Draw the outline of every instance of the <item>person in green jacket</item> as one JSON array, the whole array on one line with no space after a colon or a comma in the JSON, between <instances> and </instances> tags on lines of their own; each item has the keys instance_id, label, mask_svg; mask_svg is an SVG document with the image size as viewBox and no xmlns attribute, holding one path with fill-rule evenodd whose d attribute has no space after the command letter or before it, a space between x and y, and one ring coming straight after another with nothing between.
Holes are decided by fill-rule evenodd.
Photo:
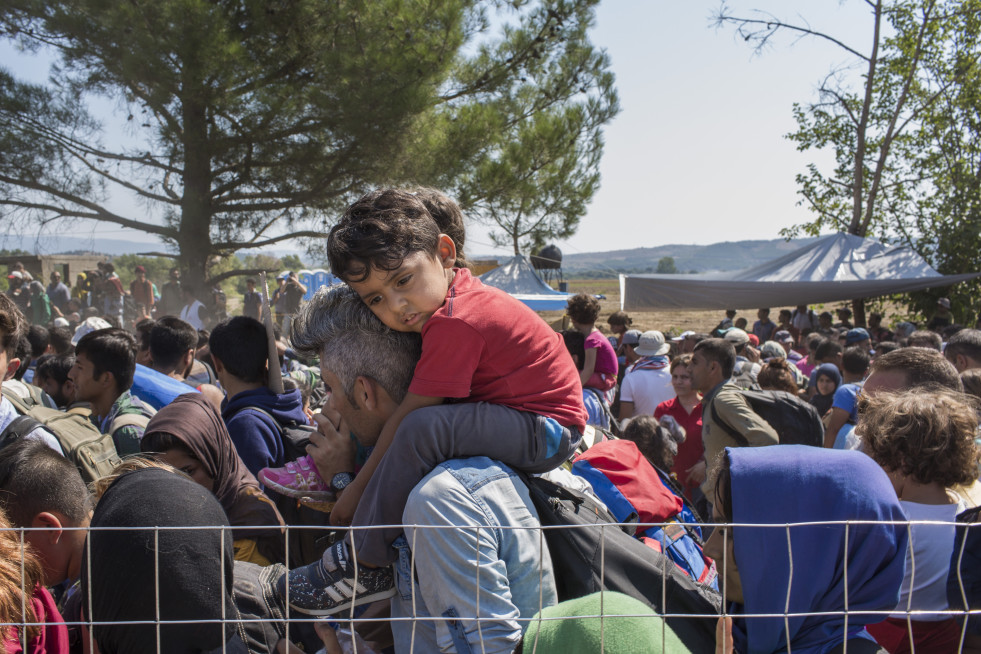
<instances>
[{"instance_id":1,"label":"person in green jacket","mask_svg":"<svg viewBox=\"0 0 981 654\"><path fill-rule=\"evenodd\" d=\"M52 319L52 312L50 300L47 296L44 286L41 282L36 280L30 283L30 289L31 293L29 310L32 324L45 326L49 325Z\"/></svg>"}]
</instances>

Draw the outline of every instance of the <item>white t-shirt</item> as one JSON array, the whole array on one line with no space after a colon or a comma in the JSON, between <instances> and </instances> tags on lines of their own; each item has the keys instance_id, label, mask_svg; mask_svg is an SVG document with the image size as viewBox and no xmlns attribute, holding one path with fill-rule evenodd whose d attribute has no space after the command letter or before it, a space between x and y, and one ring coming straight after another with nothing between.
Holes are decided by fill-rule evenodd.
<instances>
[{"instance_id":1,"label":"white t-shirt","mask_svg":"<svg viewBox=\"0 0 981 654\"><path fill-rule=\"evenodd\" d=\"M659 370L644 369L638 370L632 370L625 375L621 385L621 402L632 402L634 406L633 416L647 415L652 416L659 403L675 398L675 392L671 384L671 373L667 366Z\"/></svg>"},{"instance_id":2,"label":"white t-shirt","mask_svg":"<svg viewBox=\"0 0 981 654\"><path fill-rule=\"evenodd\" d=\"M910 534L910 543L907 550L905 575L896 611L904 611L891 616L904 619L908 604L910 610L935 610L942 611L948 609L947 592L947 581L954 544L956 516L967 507L962 500L954 504L932 505L901 501L905 514L910 521L938 521L950 524L912 524ZM927 621L943 620L950 616L942 614L914 614L911 619ZM912 588L912 602L909 600Z\"/></svg>"}]
</instances>

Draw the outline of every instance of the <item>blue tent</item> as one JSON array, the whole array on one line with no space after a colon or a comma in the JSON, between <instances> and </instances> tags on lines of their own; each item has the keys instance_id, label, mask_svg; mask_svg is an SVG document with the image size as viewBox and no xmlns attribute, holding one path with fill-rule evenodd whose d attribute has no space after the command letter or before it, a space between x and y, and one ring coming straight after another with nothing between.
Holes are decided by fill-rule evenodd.
<instances>
[{"instance_id":1,"label":"blue tent","mask_svg":"<svg viewBox=\"0 0 981 654\"><path fill-rule=\"evenodd\" d=\"M496 268L478 277L485 284L503 290L536 311L564 310L567 305L567 300L572 294L555 291L538 276L526 257L518 255Z\"/></svg>"}]
</instances>

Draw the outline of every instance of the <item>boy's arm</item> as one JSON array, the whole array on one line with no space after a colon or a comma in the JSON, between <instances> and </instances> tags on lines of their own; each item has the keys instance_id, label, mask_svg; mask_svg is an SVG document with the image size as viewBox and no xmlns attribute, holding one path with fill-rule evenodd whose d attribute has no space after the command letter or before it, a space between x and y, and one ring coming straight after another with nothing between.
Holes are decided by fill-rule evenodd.
<instances>
[{"instance_id":1,"label":"boy's arm","mask_svg":"<svg viewBox=\"0 0 981 654\"><path fill-rule=\"evenodd\" d=\"M331 512L330 521L332 525L349 525L365 488L393 440L396 432L404 417L416 409L439 405L444 402L444 398L425 396L407 393L402 402L385 423L371 454L354 480L344 489Z\"/></svg>"}]
</instances>

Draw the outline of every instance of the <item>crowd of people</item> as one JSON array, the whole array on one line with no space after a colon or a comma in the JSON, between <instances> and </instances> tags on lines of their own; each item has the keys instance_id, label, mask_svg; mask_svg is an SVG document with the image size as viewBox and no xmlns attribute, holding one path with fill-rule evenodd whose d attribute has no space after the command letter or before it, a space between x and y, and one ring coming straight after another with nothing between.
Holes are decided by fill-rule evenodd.
<instances>
[{"instance_id":1,"label":"crowd of people","mask_svg":"<svg viewBox=\"0 0 981 654\"><path fill-rule=\"evenodd\" d=\"M621 310L602 320L599 300L581 292L568 300L569 328L558 333L525 305L471 276L460 207L439 191L383 189L362 197L347 210L327 238L331 270L346 283L317 292L309 302L295 274L285 274L267 306L249 279L242 315L227 317L223 298L198 299L183 286L177 269L159 291L139 267L127 292L109 261L68 288L54 273L46 290L19 265L9 270L10 292L0 296L0 626L0 637L7 652L471 652L698 652L709 641L720 652L981 652L981 600L981 571L965 563L981 546L975 524L981 495L978 429L981 392L981 330L954 325L946 299L924 330L872 314L866 327L854 326L848 308L818 314L805 305L779 312L776 323L762 307L752 325L732 309L712 331L675 335L639 327ZM618 577L616 551L633 547L639 561L680 593L696 593L718 611L686 617L647 599L660 593L623 583L569 596L564 578L578 567L542 528L548 508L570 497L607 515L662 516L664 524L615 527L603 573ZM752 403L759 396L778 399L819 424L820 441L803 446ZM629 468L598 468L603 443L625 443L638 455ZM560 489L545 506L535 501L540 477ZM668 513L635 504L658 501ZM698 574L682 565L696 556Z\"/></svg>"}]
</instances>

